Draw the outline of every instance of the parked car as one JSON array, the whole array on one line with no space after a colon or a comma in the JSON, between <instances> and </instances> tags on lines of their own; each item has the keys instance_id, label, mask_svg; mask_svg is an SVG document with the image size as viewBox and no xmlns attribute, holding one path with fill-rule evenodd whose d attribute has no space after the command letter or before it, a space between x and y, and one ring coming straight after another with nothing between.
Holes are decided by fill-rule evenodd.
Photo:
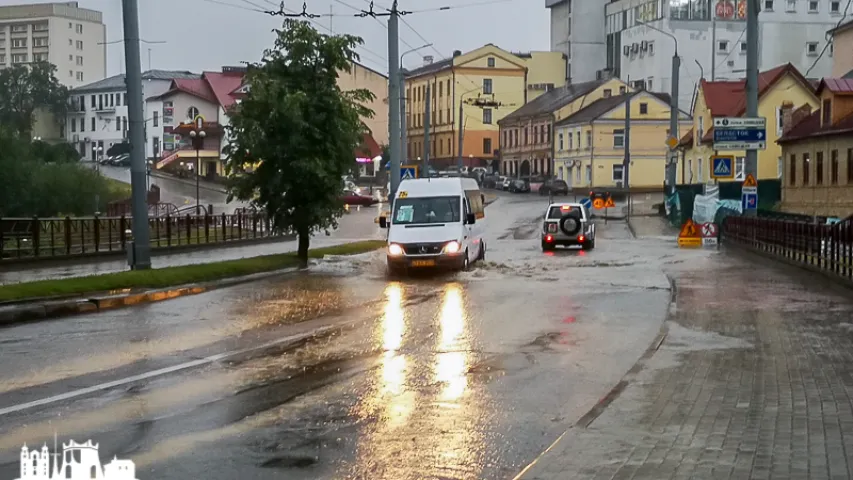
<instances>
[{"instance_id":1,"label":"parked car","mask_svg":"<svg viewBox=\"0 0 853 480\"><path fill-rule=\"evenodd\" d=\"M568 195L569 191L569 188L566 182L560 179L550 179L541 185L539 189L539 194L543 196L548 195Z\"/></svg>"},{"instance_id":2,"label":"parked car","mask_svg":"<svg viewBox=\"0 0 853 480\"><path fill-rule=\"evenodd\" d=\"M110 165L117 166L130 166L131 162L129 154L123 154L114 157L109 161Z\"/></svg>"},{"instance_id":3,"label":"parked car","mask_svg":"<svg viewBox=\"0 0 853 480\"><path fill-rule=\"evenodd\" d=\"M500 180L499 175L489 174L483 177L482 188L497 188L497 184Z\"/></svg>"},{"instance_id":4,"label":"parked car","mask_svg":"<svg viewBox=\"0 0 853 480\"><path fill-rule=\"evenodd\" d=\"M513 193L530 193L530 185L528 181L524 179L515 179L511 181L511 182L508 188L509 191Z\"/></svg>"},{"instance_id":5,"label":"parked car","mask_svg":"<svg viewBox=\"0 0 853 480\"><path fill-rule=\"evenodd\" d=\"M380 202L372 196L363 195L359 193L355 192L351 190L344 190L344 191L340 198L342 202L346 205L355 206L369 206Z\"/></svg>"}]
</instances>

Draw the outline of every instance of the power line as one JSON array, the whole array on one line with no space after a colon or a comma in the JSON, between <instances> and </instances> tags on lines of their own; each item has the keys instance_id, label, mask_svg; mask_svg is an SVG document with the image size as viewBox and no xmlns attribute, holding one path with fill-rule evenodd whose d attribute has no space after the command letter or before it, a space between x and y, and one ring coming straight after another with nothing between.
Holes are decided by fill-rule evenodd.
<instances>
[{"instance_id":1,"label":"power line","mask_svg":"<svg viewBox=\"0 0 853 480\"><path fill-rule=\"evenodd\" d=\"M233 8L260 13L265 13L265 10L256 8L252 8L227 2L220 0L201 0L209 3L226 6Z\"/></svg>"},{"instance_id":2,"label":"power line","mask_svg":"<svg viewBox=\"0 0 853 480\"><path fill-rule=\"evenodd\" d=\"M827 41L823 49L814 62L806 72L804 76L807 77L821 59L825 53L828 48L833 44L832 35L828 32L825 37L826 41ZM853 2L853 0L848 0L847 4L845 7L842 18L838 22L835 28L838 28L844 21L848 14L848 10Z\"/></svg>"},{"instance_id":3,"label":"power line","mask_svg":"<svg viewBox=\"0 0 853 480\"><path fill-rule=\"evenodd\" d=\"M434 8L415 10L411 11L412 14L417 13L422 13L438 11L444 11L455 10L474 7L491 5L503 3L508 3L515 0L485 0L487 1L476 2L465 4L456 5L452 5Z\"/></svg>"},{"instance_id":4,"label":"power line","mask_svg":"<svg viewBox=\"0 0 853 480\"><path fill-rule=\"evenodd\" d=\"M442 58L443 55L437 48L415 29L412 25L407 22L404 18L400 17L400 20L411 30L426 44L430 44L432 49ZM459 74L463 77L469 81L475 88L482 87L471 79L471 78L464 74Z\"/></svg>"}]
</instances>

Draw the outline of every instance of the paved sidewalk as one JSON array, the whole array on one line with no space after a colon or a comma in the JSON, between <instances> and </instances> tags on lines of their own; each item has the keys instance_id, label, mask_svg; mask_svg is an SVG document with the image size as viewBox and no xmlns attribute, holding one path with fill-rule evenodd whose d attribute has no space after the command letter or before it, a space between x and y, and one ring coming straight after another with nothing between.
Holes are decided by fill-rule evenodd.
<instances>
[{"instance_id":1,"label":"paved sidewalk","mask_svg":"<svg viewBox=\"0 0 853 480\"><path fill-rule=\"evenodd\" d=\"M575 426L521 478L528 479L745 479L749 478L842 479L853 477L853 295L807 273L738 254L715 256L716 260L700 260L701 264L670 266L677 282L678 300L665 341L618 397L589 427Z\"/></svg>"},{"instance_id":2,"label":"paved sidewalk","mask_svg":"<svg viewBox=\"0 0 853 480\"><path fill-rule=\"evenodd\" d=\"M628 218L628 222L637 238L661 238L676 239L679 233L679 229L671 226L665 218L658 216L633 216Z\"/></svg>"},{"instance_id":3,"label":"paved sidewalk","mask_svg":"<svg viewBox=\"0 0 853 480\"><path fill-rule=\"evenodd\" d=\"M156 268L213 262L296 251L298 242L293 240L279 242L229 247L219 247L188 252L181 252L152 256L152 266ZM76 264L71 263L61 265L41 266L37 263L25 270L0 271L0 285L5 284L51 279L76 277L123 271L128 269L126 257L111 257L102 261ZM355 210L350 214L345 215L340 221L340 228L327 237L323 234L315 235L311 241L311 248L317 248L364 240L383 239L385 232L379 229L374 222L374 218L378 215L376 207Z\"/></svg>"}]
</instances>

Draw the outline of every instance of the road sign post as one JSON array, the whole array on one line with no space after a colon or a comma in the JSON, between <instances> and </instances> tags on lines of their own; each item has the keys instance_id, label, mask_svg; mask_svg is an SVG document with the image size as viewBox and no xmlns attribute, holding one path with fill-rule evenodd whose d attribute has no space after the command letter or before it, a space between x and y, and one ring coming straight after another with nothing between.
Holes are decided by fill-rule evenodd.
<instances>
[{"instance_id":1,"label":"road sign post","mask_svg":"<svg viewBox=\"0 0 853 480\"><path fill-rule=\"evenodd\" d=\"M742 210L745 212L749 210L757 210L758 196L758 185L756 179L752 174L748 174L742 186Z\"/></svg>"},{"instance_id":2,"label":"road sign post","mask_svg":"<svg viewBox=\"0 0 853 480\"><path fill-rule=\"evenodd\" d=\"M700 248L703 244L703 238L699 230L696 226L692 219L688 219L683 226L678 237L678 246L684 248Z\"/></svg>"},{"instance_id":3,"label":"road sign post","mask_svg":"<svg viewBox=\"0 0 853 480\"><path fill-rule=\"evenodd\" d=\"M716 155L711 157L711 173L710 177L713 179L734 179L734 156L724 156Z\"/></svg>"},{"instance_id":4,"label":"road sign post","mask_svg":"<svg viewBox=\"0 0 853 480\"><path fill-rule=\"evenodd\" d=\"M765 150L767 141L766 126L766 119L762 117L752 118L725 117L714 119L714 131L713 148L716 150Z\"/></svg>"}]
</instances>

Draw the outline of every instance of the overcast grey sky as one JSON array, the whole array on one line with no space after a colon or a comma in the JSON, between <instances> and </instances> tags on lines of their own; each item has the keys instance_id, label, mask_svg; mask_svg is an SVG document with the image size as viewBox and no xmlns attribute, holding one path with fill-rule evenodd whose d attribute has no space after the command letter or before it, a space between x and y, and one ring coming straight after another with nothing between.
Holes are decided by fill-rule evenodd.
<instances>
[{"instance_id":1,"label":"overcast grey sky","mask_svg":"<svg viewBox=\"0 0 853 480\"><path fill-rule=\"evenodd\" d=\"M272 29L280 26L282 20L246 9L255 9L250 3L272 9L280 0L139 0L141 37L148 41L165 41L165 44L142 44L142 68L148 69L148 49L151 48L151 66L155 68L199 71L217 70L224 65L239 65L241 61L258 61L264 48L271 46L273 40ZM455 48L466 52L490 42L512 51L549 50L548 10L544 6L544 0L513 0L483 5L471 5L497 0L399 0L400 9L413 11L433 9L446 6L470 6L443 11L415 13L401 17L435 46L406 56L405 63L410 69L422 63L422 55L433 55L436 59L450 56ZM377 19L351 17L356 12L336 0L307 0L308 12L328 15L331 7L334 15L313 20L326 27L331 26L336 33L345 32L361 36L368 51L360 50L363 64L387 72L387 30L379 22L387 25L387 16ZM122 40L121 0L78 0L81 7L102 11L107 29L107 41ZM108 75L123 73L123 44L108 45ZM401 21L401 40L417 48L426 42ZM369 0L340 0L350 6L368 9ZM286 1L287 9L302 11L302 1ZM43 2L28 2L24 0L0 0L0 5ZM378 5L388 7L392 0L377 0ZM401 42L401 54L410 48Z\"/></svg>"}]
</instances>

